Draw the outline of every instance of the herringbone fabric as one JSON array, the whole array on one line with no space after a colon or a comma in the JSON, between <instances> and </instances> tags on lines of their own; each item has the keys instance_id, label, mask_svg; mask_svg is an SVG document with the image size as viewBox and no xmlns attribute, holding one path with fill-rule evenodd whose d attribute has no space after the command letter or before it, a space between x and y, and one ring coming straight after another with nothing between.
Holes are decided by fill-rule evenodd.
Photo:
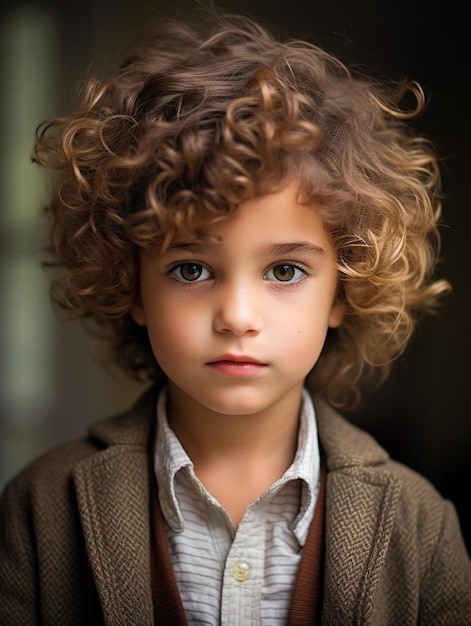
<instances>
[{"instance_id":1,"label":"herringbone fabric","mask_svg":"<svg viewBox=\"0 0 471 626\"><path fill-rule=\"evenodd\" d=\"M89 437L54 450L33 463L7 486L0 503L0 624L4 626L79 626L96 624L150 626L154 623L150 568L150 522L148 441L155 412L156 390L149 391L130 412L91 427ZM348 423L323 403L315 401L319 434L327 463L324 580L322 620L323 626L413 626L471 626L471 567L453 506L442 499L428 482L407 468L393 462L371 437Z\"/></svg>"}]
</instances>

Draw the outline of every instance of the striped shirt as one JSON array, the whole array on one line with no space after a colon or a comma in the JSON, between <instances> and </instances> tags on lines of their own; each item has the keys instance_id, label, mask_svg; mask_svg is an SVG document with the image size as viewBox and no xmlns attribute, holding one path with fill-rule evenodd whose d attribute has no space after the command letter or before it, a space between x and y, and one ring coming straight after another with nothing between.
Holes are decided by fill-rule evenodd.
<instances>
[{"instance_id":1,"label":"striped shirt","mask_svg":"<svg viewBox=\"0 0 471 626\"><path fill-rule=\"evenodd\" d=\"M319 485L320 461L315 414L310 395L304 391L296 455L292 464L281 478L274 483L255 501L250 505L236 531L227 512L207 490L195 474L193 465L173 431L169 428L166 416L166 393L164 389L159 398L157 408L158 429L155 445L155 469L159 490L159 501L164 518L172 563L189 625L258 626L280 626L286 623L291 595L302 551L313 516Z\"/></svg>"}]
</instances>

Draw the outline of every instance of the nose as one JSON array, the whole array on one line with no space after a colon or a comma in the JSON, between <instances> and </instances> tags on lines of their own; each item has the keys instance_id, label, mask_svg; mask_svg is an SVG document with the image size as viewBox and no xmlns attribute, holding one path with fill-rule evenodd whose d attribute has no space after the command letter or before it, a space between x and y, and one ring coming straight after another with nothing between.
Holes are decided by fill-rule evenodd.
<instances>
[{"instance_id":1,"label":"nose","mask_svg":"<svg viewBox=\"0 0 471 626\"><path fill-rule=\"evenodd\" d=\"M261 331L262 325L262 315L260 298L261 294L255 289L243 284L231 284L219 289L218 291L213 324L214 330L219 333L225 333L240 336L247 334L255 335Z\"/></svg>"}]
</instances>

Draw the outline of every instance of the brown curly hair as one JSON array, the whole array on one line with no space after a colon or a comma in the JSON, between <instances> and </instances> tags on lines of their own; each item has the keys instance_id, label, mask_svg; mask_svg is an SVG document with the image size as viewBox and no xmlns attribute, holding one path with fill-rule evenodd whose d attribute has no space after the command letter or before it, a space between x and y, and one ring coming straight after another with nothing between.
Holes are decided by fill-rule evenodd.
<instances>
[{"instance_id":1,"label":"brown curly hair","mask_svg":"<svg viewBox=\"0 0 471 626\"><path fill-rule=\"evenodd\" d=\"M84 82L79 107L68 117L45 122L38 128L34 160L54 173L55 185L45 212L52 218L48 265L62 270L52 284L52 299L62 307L91 322L110 343L115 363L135 374L142 372L151 380L160 374L145 330L133 322L129 311L139 291L138 260L141 249L156 252L183 231L204 234L205 227L232 214L244 200L274 190L276 185L296 176L303 202L316 204L338 255L339 297L345 304L344 322L329 334L322 354L311 375L311 387L339 406L359 399L360 382L385 379L393 359L403 352L421 311L432 309L449 284L432 279L439 244L437 223L440 213L440 182L436 156L428 140L415 135L406 123L424 108L424 94L416 82L385 83L354 73L336 58L308 42L276 39L270 32L243 16L224 15L202 26L183 22L169 22L128 57L113 77L103 80L91 78ZM406 111L401 104L408 93L414 95L414 106Z\"/></svg>"}]
</instances>

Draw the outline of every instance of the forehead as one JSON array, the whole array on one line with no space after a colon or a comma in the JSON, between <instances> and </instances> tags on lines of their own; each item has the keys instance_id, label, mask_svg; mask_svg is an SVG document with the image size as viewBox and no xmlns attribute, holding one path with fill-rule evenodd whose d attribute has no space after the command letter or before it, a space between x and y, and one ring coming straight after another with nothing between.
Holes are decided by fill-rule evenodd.
<instances>
[{"instance_id":1,"label":"forehead","mask_svg":"<svg viewBox=\"0 0 471 626\"><path fill-rule=\"evenodd\" d=\"M282 186L275 191L252 198L243 203L231 214L224 219L212 224L197 232L181 233L170 242L169 250L212 249L228 247L242 251L255 248L273 252L275 245L278 252L288 254L295 243L299 251L304 245L304 251L324 250L330 247L330 239L325 229L315 204L301 202L299 196L299 182L293 181Z\"/></svg>"}]
</instances>

